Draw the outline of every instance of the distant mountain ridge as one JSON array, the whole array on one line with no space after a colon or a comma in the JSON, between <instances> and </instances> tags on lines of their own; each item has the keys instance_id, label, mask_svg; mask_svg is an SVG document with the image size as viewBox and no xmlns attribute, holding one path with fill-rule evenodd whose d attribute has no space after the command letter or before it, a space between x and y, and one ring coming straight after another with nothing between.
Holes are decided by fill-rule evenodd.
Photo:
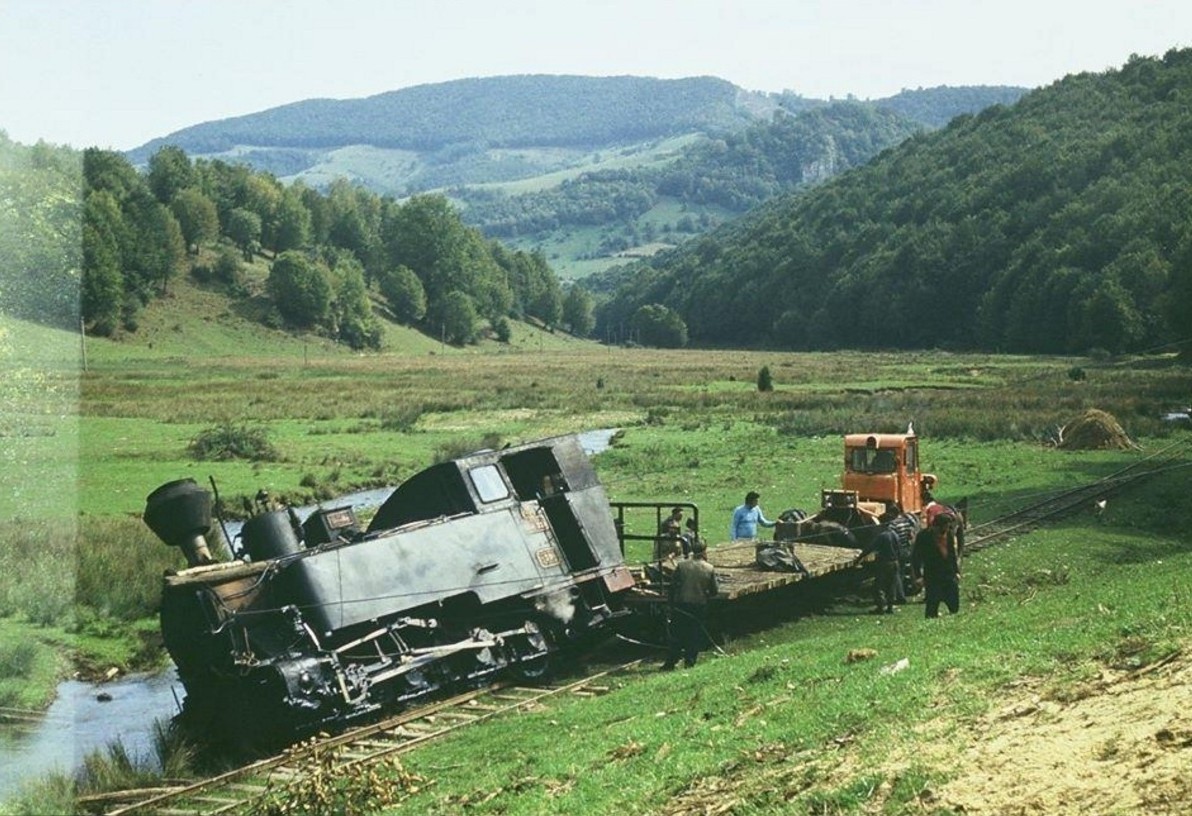
<instances>
[{"instance_id":1,"label":"distant mountain ridge","mask_svg":"<svg viewBox=\"0 0 1192 816\"><path fill-rule=\"evenodd\" d=\"M241 145L277 147L326 148L358 144L395 149L438 150L457 143L502 148L549 145L592 147L619 141L631 142L705 129L736 129L778 107L763 94L747 92L724 80L708 76L669 80L630 76L592 77L557 75L522 75L466 79L416 86L359 99L315 99L296 102L257 113L191 126L150 142L126 154L135 163L143 162L158 148L169 143L194 154L220 153Z\"/></svg>"},{"instance_id":2,"label":"distant mountain ridge","mask_svg":"<svg viewBox=\"0 0 1192 816\"><path fill-rule=\"evenodd\" d=\"M310 99L239 117L190 126L125 154L141 166L162 146L176 146L192 157L236 163L323 191L342 179L380 194L402 198L425 191L443 191L460 207L465 221L522 249L544 251L562 277L580 278L619 262L623 252L674 245L738 215L772 195L818 182L859 164L921 129L935 129L955 116L1016 101L1026 90L1007 86L915 89L878 101L808 99L790 91L777 94L751 92L713 76L667 79L626 76L525 75L468 79L412 87L357 100Z\"/></svg>"},{"instance_id":3,"label":"distant mountain ridge","mask_svg":"<svg viewBox=\"0 0 1192 816\"><path fill-rule=\"evenodd\" d=\"M629 76L520 75L464 79L416 86L356 99L309 99L250 114L193 125L155 139L124 154L133 164L144 164L152 154L165 145L177 146L193 157L222 157L242 161L280 176L295 175L318 161L318 153L353 146L431 153L452 149L438 160L481 150L554 147L588 150L694 133L731 133L772 117L777 112L795 113L830 103L787 92L775 94L748 91L722 79L710 76L670 79ZM1026 89L1005 86L906 90L891 98L869 102L934 128L963 113L974 113L992 104L1012 104Z\"/></svg>"}]
</instances>

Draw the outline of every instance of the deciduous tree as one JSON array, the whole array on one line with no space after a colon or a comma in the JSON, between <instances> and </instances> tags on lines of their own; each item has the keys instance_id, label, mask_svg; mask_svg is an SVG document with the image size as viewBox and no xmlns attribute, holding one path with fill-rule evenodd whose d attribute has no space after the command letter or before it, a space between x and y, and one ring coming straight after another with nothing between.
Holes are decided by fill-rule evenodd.
<instances>
[{"instance_id":1,"label":"deciduous tree","mask_svg":"<svg viewBox=\"0 0 1192 816\"><path fill-rule=\"evenodd\" d=\"M214 203L197 188L188 188L178 192L170 203L170 209L177 220L189 252L197 253L200 245L219 236L219 226L218 213Z\"/></svg>"},{"instance_id":2,"label":"deciduous tree","mask_svg":"<svg viewBox=\"0 0 1192 816\"><path fill-rule=\"evenodd\" d=\"M681 348L686 346L688 340L687 327L681 318L676 312L661 304L649 304L639 308L634 314L631 320L631 325L640 342L644 345L665 348Z\"/></svg>"},{"instance_id":3,"label":"deciduous tree","mask_svg":"<svg viewBox=\"0 0 1192 816\"><path fill-rule=\"evenodd\" d=\"M380 277L379 285L382 294L386 299L395 318L403 323L410 324L418 322L425 316L427 308L426 296L422 283L414 272L407 267L400 265L392 269L385 270Z\"/></svg>"},{"instance_id":4,"label":"deciduous tree","mask_svg":"<svg viewBox=\"0 0 1192 816\"><path fill-rule=\"evenodd\" d=\"M563 303L563 321L570 329L573 334L582 337L588 336L596 325L593 311L594 303L592 296L583 288L573 285L568 291Z\"/></svg>"},{"instance_id":5,"label":"deciduous tree","mask_svg":"<svg viewBox=\"0 0 1192 816\"><path fill-rule=\"evenodd\" d=\"M332 291L326 268L322 264L297 251L291 251L281 254L271 267L266 286L268 293L285 320L297 328L313 328L326 325L331 315Z\"/></svg>"},{"instance_id":6,"label":"deciduous tree","mask_svg":"<svg viewBox=\"0 0 1192 816\"><path fill-rule=\"evenodd\" d=\"M334 286L334 301L332 307L332 319L336 338L355 349L380 348L381 328L373 313L361 263L353 256L347 255L338 259L332 271Z\"/></svg>"},{"instance_id":7,"label":"deciduous tree","mask_svg":"<svg viewBox=\"0 0 1192 816\"><path fill-rule=\"evenodd\" d=\"M83 270L81 300L82 317L94 334L105 336L112 334L118 326L123 293L123 280L121 268L120 232L123 228L119 207L111 193L101 190L90 193L86 201L83 229Z\"/></svg>"},{"instance_id":8,"label":"deciduous tree","mask_svg":"<svg viewBox=\"0 0 1192 816\"><path fill-rule=\"evenodd\" d=\"M439 310L438 321L444 340L454 345L461 345L475 342L479 335L479 315L471 298L463 292L456 290L448 293L443 297Z\"/></svg>"},{"instance_id":9,"label":"deciduous tree","mask_svg":"<svg viewBox=\"0 0 1192 816\"><path fill-rule=\"evenodd\" d=\"M189 158L181 148L170 145L161 148L149 158L147 179L149 187L159 202L163 204L170 204L177 193L196 184L197 176Z\"/></svg>"},{"instance_id":10,"label":"deciduous tree","mask_svg":"<svg viewBox=\"0 0 1192 816\"><path fill-rule=\"evenodd\" d=\"M246 262L251 262L260 245L261 233L261 219L256 213L242 208L235 208L229 214L226 230L226 234L240 249Z\"/></svg>"}]
</instances>

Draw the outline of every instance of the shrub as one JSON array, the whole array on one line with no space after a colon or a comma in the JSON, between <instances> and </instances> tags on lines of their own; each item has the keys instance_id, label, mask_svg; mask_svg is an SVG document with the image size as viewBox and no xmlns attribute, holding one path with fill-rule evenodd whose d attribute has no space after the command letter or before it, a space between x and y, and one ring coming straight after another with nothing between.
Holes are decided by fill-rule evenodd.
<instances>
[{"instance_id":1,"label":"shrub","mask_svg":"<svg viewBox=\"0 0 1192 816\"><path fill-rule=\"evenodd\" d=\"M773 391L773 384L771 372L768 366L763 366L759 371L757 377L757 388L759 392L769 392Z\"/></svg>"},{"instance_id":2,"label":"shrub","mask_svg":"<svg viewBox=\"0 0 1192 816\"><path fill-rule=\"evenodd\" d=\"M269 440L267 430L262 427L252 427L245 424L236 425L229 422L201 431L188 446L189 453L198 461L225 461L237 459L252 461L275 461L280 458L276 449Z\"/></svg>"},{"instance_id":3,"label":"shrub","mask_svg":"<svg viewBox=\"0 0 1192 816\"><path fill-rule=\"evenodd\" d=\"M37 648L35 644L28 642L17 643L0 646L0 678L24 678L30 674L37 656Z\"/></svg>"},{"instance_id":4,"label":"shrub","mask_svg":"<svg viewBox=\"0 0 1192 816\"><path fill-rule=\"evenodd\" d=\"M407 405L398 405L386 410L380 418L380 428L385 431L407 433L413 431L423 412L422 406L418 404L409 404Z\"/></svg>"},{"instance_id":5,"label":"shrub","mask_svg":"<svg viewBox=\"0 0 1192 816\"><path fill-rule=\"evenodd\" d=\"M496 339L502 343L509 344L512 333L511 326L507 318L500 316L493 323L493 328Z\"/></svg>"}]
</instances>

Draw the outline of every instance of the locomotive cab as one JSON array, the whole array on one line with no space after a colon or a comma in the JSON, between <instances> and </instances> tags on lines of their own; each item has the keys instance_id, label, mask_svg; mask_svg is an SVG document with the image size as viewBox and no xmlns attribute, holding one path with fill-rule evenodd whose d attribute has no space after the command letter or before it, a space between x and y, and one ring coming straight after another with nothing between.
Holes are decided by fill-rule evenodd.
<instances>
[{"instance_id":1,"label":"locomotive cab","mask_svg":"<svg viewBox=\"0 0 1192 816\"><path fill-rule=\"evenodd\" d=\"M936 476L921 471L917 436L912 431L904 434L871 433L846 435L844 439L844 466L841 489L821 490L821 508L809 521L835 523L855 534L862 545L875 533L883 516L893 511L900 524L916 526L920 523L924 508L930 500L930 491L936 482Z\"/></svg>"}]
</instances>

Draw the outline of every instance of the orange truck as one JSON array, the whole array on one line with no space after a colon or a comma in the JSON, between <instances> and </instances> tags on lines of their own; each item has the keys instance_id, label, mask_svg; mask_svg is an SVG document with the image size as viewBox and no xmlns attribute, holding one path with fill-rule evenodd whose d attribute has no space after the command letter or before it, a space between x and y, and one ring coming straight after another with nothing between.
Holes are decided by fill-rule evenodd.
<instances>
[{"instance_id":1,"label":"orange truck","mask_svg":"<svg viewBox=\"0 0 1192 816\"><path fill-rule=\"evenodd\" d=\"M823 490L821 494L821 508L817 518L838 522L852 529L874 525L891 503L896 504L900 512L913 514L922 519L925 506L931 501L931 492L937 480L933 474L923 473L920 469L918 437L912 431L902 434L874 433L847 434L845 438L843 485L841 489Z\"/></svg>"}]
</instances>

